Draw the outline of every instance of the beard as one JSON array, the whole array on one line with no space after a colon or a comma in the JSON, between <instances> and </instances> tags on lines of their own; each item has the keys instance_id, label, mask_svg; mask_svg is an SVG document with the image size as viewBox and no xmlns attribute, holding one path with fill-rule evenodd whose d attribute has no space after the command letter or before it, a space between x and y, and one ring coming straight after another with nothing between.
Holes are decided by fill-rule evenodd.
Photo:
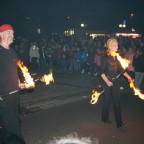
<instances>
[{"instance_id":1,"label":"beard","mask_svg":"<svg viewBox=\"0 0 144 144\"><path fill-rule=\"evenodd\" d=\"M8 44L12 44L13 43L13 39L15 38L11 37L8 37L7 42Z\"/></svg>"}]
</instances>

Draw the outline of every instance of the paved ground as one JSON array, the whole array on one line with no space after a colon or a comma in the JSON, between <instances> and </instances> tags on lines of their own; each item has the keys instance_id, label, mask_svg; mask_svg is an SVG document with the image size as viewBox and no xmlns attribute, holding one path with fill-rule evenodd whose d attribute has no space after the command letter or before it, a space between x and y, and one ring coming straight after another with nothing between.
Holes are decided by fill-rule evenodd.
<instances>
[{"instance_id":1,"label":"paved ground","mask_svg":"<svg viewBox=\"0 0 144 144\"><path fill-rule=\"evenodd\" d=\"M33 110L38 108L44 105L47 105L47 101L49 103L50 101L55 103L55 101L62 99L69 99L73 98L73 96L79 95L90 96L91 94L92 89L94 89L97 85L99 82L99 81L96 77L85 74L84 75L80 74L68 73L54 73L53 76L55 81L49 85L46 86L45 83L39 82L36 83L36 87L32 90L29 90L21 94L21 107L25 108L29 110ZM37 77L42 77L40 76L44 75L44 71L43 73L38 72L34 77L34 79L37 79Z\"/></svg>"},{"instance_id":2,"label":"paved ground","mask_svg":"<svg viewBox=\"0 0 144 144\"><path fill-rule=\"evenodd\" d=\"M138 97L133 95L133 93L126 84L124 85L125 89L121 93L121 100L123 119L127 126L127 131L118 131L115 126L113 111L112 106L111 108L110 117L112 121L112 124L106 124L102 123L100 118L101 112L101 96L99 99L98 103L92 106L90 103L91 89L96 88L100 81L96 77L87 75L63 73L58 73L54 75L55 79L55 83L47 86L41 83L37 84L36 88L32 92L26 93L21 95L21 106L25 108L24 112L27 112L21 114L22 120L22 127L24 135L28 144L49 144L49 140L53 139L53 137L65 136L72 133L76 132L80 137L89 137L93 139L97 139L99 142L99 144L144 144L144 113L143 115L144 107L144 101Z\"/></svg>"}]
</instances>

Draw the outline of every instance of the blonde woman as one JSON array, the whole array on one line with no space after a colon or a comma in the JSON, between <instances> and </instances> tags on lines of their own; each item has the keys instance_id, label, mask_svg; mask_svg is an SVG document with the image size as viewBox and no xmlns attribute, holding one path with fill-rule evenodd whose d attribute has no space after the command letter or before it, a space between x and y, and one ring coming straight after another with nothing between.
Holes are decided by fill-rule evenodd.
<instances>
[{"instance_id":1,"label":"blonde woman","mask_svg":"<svg viewBox=\"0 0 144 144\"><path fill-rule=\"evenodd\" d=\"M123 129L125 128L125 124L123 123L121 111L120 102L120 84L118 79L115 79L113 82L113 78L116 78L123 70L120 63L119 62L116 57L111 56L111 53L119 51L118 50L118 42L115 38L111 38L110 40L109 38L106 45L108 49L107 50L107 55L103 58L101 66L101 70L100 74L103 80L103 88L105 91L103 97L102 115L102 121L105 123L111 123L111 121L109 119L109 111L111 102L113 103L115 119L116 127L119 129ZM127 77L127 79L131 80L131 77L125 72L123 75Z\"/></svg>"}]
</instances>

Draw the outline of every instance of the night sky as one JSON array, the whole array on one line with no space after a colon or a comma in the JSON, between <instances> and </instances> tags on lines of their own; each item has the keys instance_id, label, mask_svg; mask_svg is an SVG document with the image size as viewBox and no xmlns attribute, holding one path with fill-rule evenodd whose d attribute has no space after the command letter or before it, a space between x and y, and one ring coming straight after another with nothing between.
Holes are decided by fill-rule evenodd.
<instances>
[{"instance_id":1,"label":"night sky","mask_svg":"<svg viewBox=\"0 0 144 144\"><path fill-rule=\"evenodd\" d=\"M78 28L80 25L80 23L85 23L88 29L102 31L112 32L117 30L119 24L123 23L123 20L126 20L127 30L130 30L131 26L134 26L137 32L143 32L144 30L143 25L144 27L144 8L143 0L119 0L121 1L113 0L1 0L0 5L0 24L9 23L13 25L16 30L21 32L25 31L39 28L46 32L58 31L63 31L68 28ZM135 14L134 15L131 20L131 13Z\"/></svg>"}]
</instances>

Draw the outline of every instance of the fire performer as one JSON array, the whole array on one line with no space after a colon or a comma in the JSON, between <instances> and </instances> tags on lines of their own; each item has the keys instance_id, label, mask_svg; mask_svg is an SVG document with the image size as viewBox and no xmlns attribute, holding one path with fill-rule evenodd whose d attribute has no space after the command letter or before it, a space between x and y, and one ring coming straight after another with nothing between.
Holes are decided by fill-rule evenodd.
<instances>
[{"instance_id":1,"label":"fire performer","mask_svg":"<svg viewBox=\"0 0 144 144\"><path fill-rule=\"evenodd\" d=\"M107 41L106 45L108 49L107 51L107 55L103 58L101 67L101 71L100 74L103 80L104 81L102 87L103 85L104 92L103 97L102 116L102 121L105 123L111 123L111 121L109 119L109 113L110 105L111 101L112 101L114 109L114 113L115 117L116 126L118 129L122 129L125 128L125 124L123 122L121 113L120 100L120 84L118 78L114 80L112 79L115 78L123 71L123 69L120 63L117 58L111 55L113 53L117 52L118 48L118 42L115 38L111 38ZM132 80L130 76L125 72L121 73L130 81Z\"/></svg>"},{"instance_id":2,"label":"fire performer","mask_svg":"<svg viewBox=\"0 0 144 144\"><path fill-rule=\"evenodd\" d=\"M12 26L8 24L5 24L0 26L0 117L2 118L1 121L2 121L1 126L3 132L4 138L3 136L1 140L0 138L0 143L7 144L25 144L25 142L23 136L21 132L20 120L18 112L19 101L19 97L18 93L15 93L8 96L7 97L3 96L4 93L8 93L8 92L16 90L20 88L24 88L24 84L20 84L18 78L17 60L17 56L15 52L10 46L13 41L14 37L14 31Z\"/></svg>"}]
</instances>

